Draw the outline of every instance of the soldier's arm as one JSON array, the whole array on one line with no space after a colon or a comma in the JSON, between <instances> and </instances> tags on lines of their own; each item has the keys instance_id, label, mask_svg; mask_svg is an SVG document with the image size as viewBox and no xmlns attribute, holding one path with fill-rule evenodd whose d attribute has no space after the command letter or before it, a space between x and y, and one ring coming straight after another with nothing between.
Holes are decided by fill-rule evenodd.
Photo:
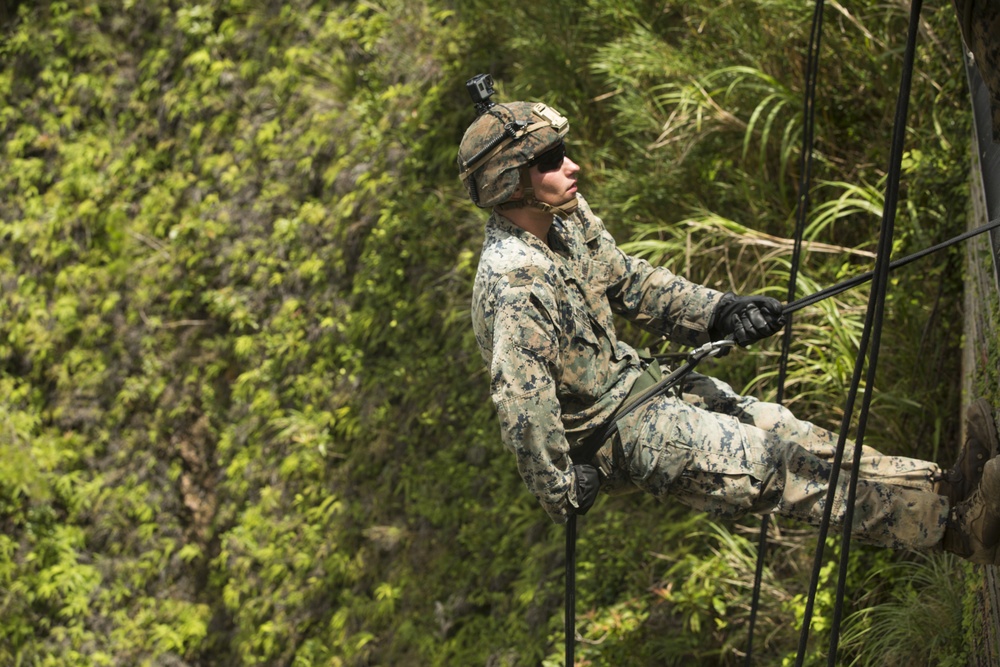
<instances>
[{"instance_id":1,"label":"soldier's arm","mask_svg":"<svg viewBox=\"0 0 1000 667\"><path fill-rule=\"evenodd\" d=\"M502 297L496 300L493 355L490 367L492 398L499 417L503 442L515 455L519 472L525 484L553 520L559 523L565 522L572 507L577 506L574 481L556 388L554 370L559 362L558 335L554 319L550 317L543 304L545 288L539 283L505 286Z\"/></svg>"},{"instance_id":2,"label":"soldier's arm","mask_svg":"<svg viewBox=\"0 0 1000 667\"><path fill-rule=\"evenodd\" d=\"M592 257L609 267L606 294L614 311L647 330L663 335L673 341L688 345L699 345L708 341L712 314L723 293L692 282L662 267L653 267L648 261L633 257L621 251L601 220L587 206L581 205L581 215L584 219Z\"/></svg>"}]
</instances>

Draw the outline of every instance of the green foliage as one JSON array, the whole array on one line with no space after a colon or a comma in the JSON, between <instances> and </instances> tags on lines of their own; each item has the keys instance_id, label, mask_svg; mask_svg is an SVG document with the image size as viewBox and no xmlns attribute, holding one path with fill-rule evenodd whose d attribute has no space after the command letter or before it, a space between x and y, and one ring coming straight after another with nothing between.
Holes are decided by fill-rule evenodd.
<instances>
[{"instance_id":1,"label":"green foliage","mask_svg":"<svg viewBox=\"0 0 1000 667\"><path fill-rule=\"evenodd\" d=\"M851 665L896 665L921 664L957 667L968 664L962 628L964 600L966 592L965 578L955 572L971 573L972 567L949 554L932 554L915 561L900 561L872 571L866 586L868 599L888 598L858 611L847 619L843 640L844 648L856 650L857 656ZM883 590L882 581L907 582L887 592Z\"/></svg>"},{"instance_id":2,"label":"green foliage","mask_svg":"<svg viewBox=\"0 0 1000 667\"><path fill-rule=\"evenodd\" d=\"M785 285L798 164L800 73L808 8L786 0L744 0L719 6L696 2L487 3L478 0L345 2L62 0L1 6L0 57L0 526L0 664L515 665L561 664L562 531L540 513L502 448L467 313L483 218L455 179L455 148L473 113L460 84L477 71L492 71L505 98L544 99L571 116L570 143L589 199L630 249L702 281L748 291ZM580 570L582 654L595 665L734 664L743 641L752 550L741 525L720 526L680 508L630 496L603 501L583 525ZM832 8L818 111L817 173L802 294L869 267L904 17L898 7L865 2L847 12ZM944 263L895 277L877 419L887 450L926 455L929 438L950 443L957 388L935 380L955 372L957 252ZM928 9L927 29L936 39L919 64L898 252L915 250L949 235L964 218L967 119L953 18L946 7ZM864 297L862 292L819 304L799 317L791 388L796 409L827 425L836 424ZM800 613L810 533L783 526L784 553L768 564L765 654L778 660L794 649L787 630ZM762 396L772 394L773 347L758 356L734 355L713 369ZM862 550L857 569L885 557Z\"/></svg>"}]
</instances>

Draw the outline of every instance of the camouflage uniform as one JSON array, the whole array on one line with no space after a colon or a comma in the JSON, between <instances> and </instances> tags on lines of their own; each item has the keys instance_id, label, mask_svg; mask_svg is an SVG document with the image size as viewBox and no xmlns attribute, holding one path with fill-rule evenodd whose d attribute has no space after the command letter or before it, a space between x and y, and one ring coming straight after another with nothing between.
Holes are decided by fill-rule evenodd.
<instances>
[{"instance_id":1,"label":"camouflage uniform","mask_svg":"<svg viewBox=\"0 0 1000 667\"><path fill-rule=\"evenodd\" d=\"M647 329L688 346L706 342L712 313L722 294L623 253L581 196L578 209L568 218L555 217L546 244L495 211L489 220L473 294L473 323L479 347L490 373L492 397L499 417L504 445L514 453L522 479L554 521L563 522L577 502L570 451L615 413L646 366L637 351L615 337L614 312ZM774 512L817 524L822 515L836 436L796 418L783 407L739 395L722 382L692 373L673 395L660 396L619 421L620 431L596 456L604 493L619 493L640 488L664 500L670 495L693 507L723 516ZM948 513L947 499L933 492L931 479L941 472L935 463L882 455L868 447L863 454L854 525L858 539L891 547L929 547L941 541ZM843 492L832 514L834 521L843 520ZM846 489L846 473L839 484Z\"/></svg>"}]
</instances>

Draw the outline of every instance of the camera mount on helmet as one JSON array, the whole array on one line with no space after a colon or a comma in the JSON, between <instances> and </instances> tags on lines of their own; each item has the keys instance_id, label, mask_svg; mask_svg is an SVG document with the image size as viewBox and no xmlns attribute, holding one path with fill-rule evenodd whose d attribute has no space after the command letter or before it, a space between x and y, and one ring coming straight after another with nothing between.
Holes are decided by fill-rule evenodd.
<instances>
[{"instance_id":1,"label":"camera mount on helmet","mask_svg":"<svg viewBox=\"0 0 1000 667\"><path fill-rule=\"evenodd\" d=\"M477 115L481 115L496 104L489 99L495 92L493 85L493 78L488 74L480 74L473 77L466 82L466 86L471 98L475 105L477 111Z\"/></svg>"}]
</instances>

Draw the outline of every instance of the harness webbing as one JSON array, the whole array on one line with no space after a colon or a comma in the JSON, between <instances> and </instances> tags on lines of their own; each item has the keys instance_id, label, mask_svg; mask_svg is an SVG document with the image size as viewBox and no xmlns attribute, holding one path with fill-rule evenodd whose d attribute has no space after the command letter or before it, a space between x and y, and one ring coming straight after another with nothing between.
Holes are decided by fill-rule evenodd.
<instances>
[{"instance_id":1,"label":"harness webbing","mask_svg":"<svg viewBox=\"0 0 1000 667\"><path fill-rule=\"evenodd\" d=\"M673 387L690 372L702 360L711 356L718 356L723 350L736 346L736 342L731 339L708 343L688 353L686 362L663 378L630 400L626 406L615 413L606 425L596 430L577 447L571 451L571 457L578 462L588 462L592 460L601 446L617 432L619 420L657 396L661 395Z\"/></svg>"}]
</instances>

